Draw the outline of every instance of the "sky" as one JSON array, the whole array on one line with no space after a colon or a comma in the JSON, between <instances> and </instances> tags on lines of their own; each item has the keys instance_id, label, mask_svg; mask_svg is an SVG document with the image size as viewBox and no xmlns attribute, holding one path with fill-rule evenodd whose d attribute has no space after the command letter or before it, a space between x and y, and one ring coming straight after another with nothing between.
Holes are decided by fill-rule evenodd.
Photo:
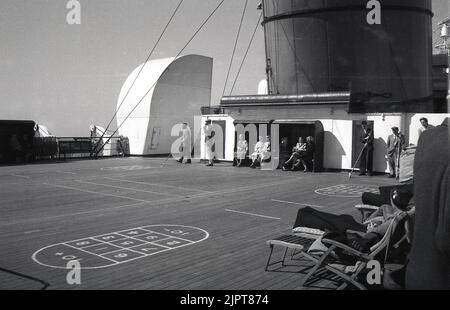
<instances>
[{"instance_id":1,"label":"sky","mask_svg":"<svg viewBox=\"0 0 450 310\"><path fill-rule=\"evenodd\" d=\"M0 119L30 119L45 125L58 136L88 136L90 124L106 125L113 115L121 88L128 75L145 59L180 0L79 0L81 7L81 25L69 25L65 19L69 11L66 7L68 0L0 0ZM219 105L235 38L245 1L241 0L225 0L224 4L182 54L200 54L214 58L211 105ZM185 0L154 53L152 59L175 56L198 27L221 0ZM255 94L260 80L265 78L265 63L263 30L260 25L233 94ZM260 0L249 0L240 38L225 94L229 94L232 85L260 13L256 8ZM436 22L450 15L449 0L432 0L435 14L433 29L437 29Z\"/></svg>"}]
</instances>

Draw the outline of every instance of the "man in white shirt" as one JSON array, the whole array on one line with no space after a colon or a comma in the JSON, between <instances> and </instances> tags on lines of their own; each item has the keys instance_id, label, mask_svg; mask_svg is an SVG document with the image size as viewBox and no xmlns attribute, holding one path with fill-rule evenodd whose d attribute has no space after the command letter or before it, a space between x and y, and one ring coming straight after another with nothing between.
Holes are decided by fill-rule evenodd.
<instances>
[{"instance_id":1,"label":"man in white shirt","mask_svg":"<svg viewBox=\"0 0 450 310\"><path fill-rule=\"evenodd\" d=\"M182 157L178 160L177 161L181 163L183 162L183 159L187 159L186 160L185 164L191 164L191 132L189 128L187 123L183 123L182 128L181 144L182 150Z\"/></svg>"}]
</instances>

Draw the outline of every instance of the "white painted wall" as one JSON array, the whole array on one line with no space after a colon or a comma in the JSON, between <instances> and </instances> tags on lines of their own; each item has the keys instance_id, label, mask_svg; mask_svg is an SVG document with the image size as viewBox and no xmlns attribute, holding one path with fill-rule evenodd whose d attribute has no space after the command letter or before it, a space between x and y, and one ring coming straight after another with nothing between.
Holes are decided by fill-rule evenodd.
<instances>
[{"instance_id":1,"label":"white painted wall","mask_svg":"<svg viewBox=\"0 0 450 310\"><path fill-rule=\"evenodd\" d=\"M212 120L213 126L215 121L225 121L225 131L223 135L225 139L225 151L224 149L225 158L217 158L219 159L229 161L233 161L234 156L235 134L234 119L227 115L203 115L201 121L201 127L202 129L207 119ZM206 150L204 140L205 142L205 136L203 130L201 130L200 157L202 159L206 159ZM213 129L217 132L217 127Z\"/></svg>"},{"instance_id":2,"label":"white painted wall","mask_svg":"<svg viewBox=\"0 0 450 310\"><path fill-rule=\"evenodd\" d=\"M339 120L321 119L324 129L325 134L324 141L324 168L347 169L351 169L352 143L352 121L348 120Z\"/></svg>"},{"instance_id":3,"label":"white painted wall","mask_svg":"<svg viewBox=\"0 0 450 310\"><path fill-rule=\"evenodd\" d=\"M135 155L166 154L171 152L171 147L176 138L172 136L172 127L187 121L190 128L194 128L194 117L201 115L201 107L209 105L211 94L212 58L196 55L188 55L176 59L168 58L150 61L145 66L141 65L132 72L124 84L120 93L117 104L117 122L120 127L119 133L129 138L130 154ZM133 87L131 87L140 70L141 72ZM137 109L132 110L137 104ZM124 97L129 90L128 96Z\"/></svg>"}]
</instances>

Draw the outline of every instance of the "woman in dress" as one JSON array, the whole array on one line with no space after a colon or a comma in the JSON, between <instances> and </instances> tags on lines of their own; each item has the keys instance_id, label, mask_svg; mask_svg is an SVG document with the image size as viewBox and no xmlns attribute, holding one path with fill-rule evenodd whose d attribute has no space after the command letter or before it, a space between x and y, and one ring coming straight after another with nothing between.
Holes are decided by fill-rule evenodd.
<instances>
[{"instance_id":1,"label":"woman in dress","mask_svg":"<svg viewBox=\"0 0 450 310\"><path fill-rule=\"evenodd\" d=\"M237 164L237 165L239 168L242 164L243 160L245 160L248 149L248 144L245 138L244 134L240 134L239 137L237 144L237 151L236 155L238 163Z\"/></svg>"},{"instance_id":2,"label":"woman in dress","mask_svg":"<svg viewBox=\"0 0 450 310\"><path fill-rule=\"evenodd\" d=\"M302 153L306 151L306 144L301 136L300 138L299 136L298 143L293 147L291 157L284 163L283 168L284 171L288 170L288 169L293 171L294 170L300 165Z\"/></svg>"}]
</instances>

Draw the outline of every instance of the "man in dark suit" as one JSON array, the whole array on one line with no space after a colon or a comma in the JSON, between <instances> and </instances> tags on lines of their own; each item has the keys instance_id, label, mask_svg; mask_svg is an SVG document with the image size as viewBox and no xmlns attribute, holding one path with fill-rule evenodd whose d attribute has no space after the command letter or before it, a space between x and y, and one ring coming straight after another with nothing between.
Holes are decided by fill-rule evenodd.
<instances>
[{"instance_id":1,"label":"man in dark suit","mask_svg":"<svg viewBox=\"0 0 450 310\"><path fill-rule=\"evenodd\" d=\"M442 125L426 131L420 137L415 155L414 170L414 190L416 210L413 240L406 276L406 289L450 289L450 164L450 132L447 119Z\"/></svg>"},{"instance_id":2,"label":"man in dark suit","mask_svg":"<svg viewBox=\"0 0 450 310\"><path fill-rule=\"evenodd\" d=\"M374 138L372 129L368 125L366 121L362 121L361 125L363 130L363 134L360 138L360 142L363 143L363 147L360 159L360 171L359 175L366 175L366 173L369 177L372 173L373 153L374 148L373 146Z\"/></svg>"},{"instance_id":3,"label":"man in dark suit","mask_svg":"<svg viewBox=\"0 0 450 310\"><path fill-rule=\"evenodd\" d=\"M400 133L398 127L391 127L392 134L388 136L387 143L387 155L390 173L389 177L394 178L397 176L398 162L401 151L404 147L405 143L405 139L404 135Z\"/></svg>"}]
</instances>

